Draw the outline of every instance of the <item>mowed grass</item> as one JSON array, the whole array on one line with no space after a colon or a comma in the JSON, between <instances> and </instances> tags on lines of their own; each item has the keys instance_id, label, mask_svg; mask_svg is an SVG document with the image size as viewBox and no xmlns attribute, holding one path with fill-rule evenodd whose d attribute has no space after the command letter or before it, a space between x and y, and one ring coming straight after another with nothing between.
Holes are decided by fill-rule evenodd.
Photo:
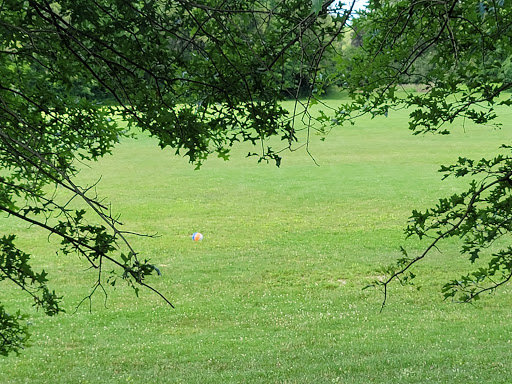
<instances>
[{"instance_id":1,"label":"mowed grass","mask_svg":"<svg viewBox=\"0 0 512 384\"><path fill-rule=\"evenodd\" d=\"M379 269L400 257L399 247L404 244L414 255L424 244L403 238L403 228L412 209L433 206L439 197L459 191L463 184L454 180L440 181L439 165L454 162L458 156L491 156L502 143L510 143L512 132L506 127L512 113L502 110L503 130L471 126L455 127L452 136L412 136L407 129L407 114L401 111L382 119L362 119L355 125L335 129L323 143L313 136L310 149L319 166L303 151L285 153L281 169L245 158L249 147L236 148L229 163L212 157L199 171L171 151L161 151L154 140L143 136L121 143L113 155L82 170L81 183L92 184L102 175L97 191L110 201L128 230L160 235L156 238L132 238L141 255L159 265L163 275L150 281L177 306L173 310L150 291L141 291L139 299L123 284L110 291L105 305L101 292L93 297L91 313L88 301L74 313L75 306L89 293L96 276L77 256L55 256L55 241L33 227L22 231L19 242L36 253L35 264L50 271L54 289L63 294L67 313L50 319L31 310L29 299L4 282L1 295L12 310L20 307L32 314L33 345L20 356L0 359L1 383L445 383L509 383L512 372L512 288L507 287L472 306L442 301L441 284L466 272L468 268L452 240L414 270L419 275L416 287L392 286L387 308L380 314L381 292L361 289L380 275ZM6 219L1 224L4 232L13 227L25 229L25 224ZM205 234L203 242L193 242L189 236L197 230Z\"/></svg>"}]
</instances>

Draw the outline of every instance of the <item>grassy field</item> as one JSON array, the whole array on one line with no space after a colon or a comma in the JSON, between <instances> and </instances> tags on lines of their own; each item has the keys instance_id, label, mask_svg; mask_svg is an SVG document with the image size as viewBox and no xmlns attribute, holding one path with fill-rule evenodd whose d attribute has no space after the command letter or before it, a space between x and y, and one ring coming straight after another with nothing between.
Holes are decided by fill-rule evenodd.
<instances>
[{"instance_id":1,"label":"grassy field","mask_svg":"<svg viewBox=\"0 0 512 384\"><path fill-rule=\"evenodd\" d=\"M361 289L379 275L379 269L400 257L399 246L404 245L414 253L422 249L420 242L403 240L403 228L412 209L433 206L438 197L456 192L463 185L457 181L440 181L439 165L453 162L459 155L479 157L492 155L501 143L511 143L512 131L460 126L449 137L412 136L407 129L407 116L403 111L384 119L361 119L356 125L335 129L325 142L313 138L311 148L319 167L302 151L286 154L281 169L245 158L247 147L236 149L230 162L212 158L198 171L170 151L160 151L152 139L125 140L112 155L84 170L80 177L83 183L92 183L102 174L98 192L110 200L129 230L160 234L160 238L134 238L136 247L162 269L163 276L152 278L152 283L172 300L177 309L171 309L150 292L142 292L138 300L127 286L109 292L106 308L101 294L94 297L91 313L87 304L73 313L78 302L89 293L95 277L77 257L58 257L44 235L33 228L22 232L20 241L38 255L37 266L50 270L54 288L65 295L66 314L51 319L31 311L29 300L7 284L2 284L2 297L13 309L20 307L32 314L33 345L20 356L0 359L1 383L446 383L509 383L512 376L512 289L507 287L472 306L443 302L440 290L442 283L465 272L467 267L452 242L417 268L419 289L393 286L386 309L379 313L382 296L378 291ZM3 219L0 225L4 231L23 224ZM205 234L203 242L193 242L189 236L197 230ZM504 109L502 116L505 124L512 115Z\"/></svg>"}]
</instances>

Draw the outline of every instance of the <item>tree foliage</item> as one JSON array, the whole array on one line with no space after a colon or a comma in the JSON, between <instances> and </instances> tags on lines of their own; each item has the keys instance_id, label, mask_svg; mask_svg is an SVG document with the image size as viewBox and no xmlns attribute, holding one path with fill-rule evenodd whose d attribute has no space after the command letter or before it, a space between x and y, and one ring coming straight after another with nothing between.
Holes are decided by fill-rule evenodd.
<instances>
[{"instance_id":1,"label":"tree foliage","mask_svg":"<svg viewBox=\"0 0 512 384\"><path fill-rule=\"evenodd\" d=\"M13 218L43 229L60 242L58 258L75 252L97 271L97 280L91 294L121 279L138 290L140 286L153 290L170 304L169 300L146 283L147 276L161 271L131 246L131 231L124 230L118 218L95 192L95 185L76 185L75 178L83 162L94 161L111 152L113 147L136 128L158 138L160 148L170 147L198 166L212 153L227 159L231 147L238 142L250 142L260 147L255 151L260 160L282 161L278 152L266 145L266 139L275 136L283 138L283 147L291 147L297 139L294 118L278 103L285 97L296 97L305 89L309 94L316 85L320 58L346 23L349 11L328 15L327 9L334 2L206 0L199 3L186 0L167 1L159 0L4 0L0 5L0 210ZM46 271L34 272L30 266L30 254L18 248L15 233L5 235L0 241L0 280L10 281L33 297L35 305L50 315L61 313L60 296L49 288ZM9 314L0 305L0 354L18 352L26 343L28 335L23 314ZM129 124L127 128L116 124L121 119Z\"/></svg>"},{"instance_id":2,"label":"tree foliage","mask_svg":"<svg viewBox=\"0 0 512 384\"><path fill-rule=\"evenodd\" d=\"M284 148L292 148L298 139L295 118L311 121L308 108L329 84L341 85L352 99L330 114L321 112L317 128L323 133L362 114L385 115L400 107L410 109L410 128L414 134L429 133L448 134L452 123L461 118L479 124L493 124L498 105L512 105L506 92L512 88L511 71L512 6L503 0L434 1L370 0L367 11L350 21L353 1L345 5L327 1L273 1L205 0L201 2L150 0L4 0L0 5L0 210L11 217L45 230L59 242L58 258L76 252L98 273L91 294L123 279L137 291L141 286L154 291L170 304L170 300L147 284L146 277L161 271L130 245L133 233L123 228L119 219L95 192L95 185L77 185L74 179L84 162L95 161L111 152L117 143L137 128L157 138L161 148L169 147L199 167L212 153L228 160L230 148L238 142L254 143L259 160L281 162L280 149L268 147L267 138L280 137ZM460 159L456 164L440 169L446 177L473 177L466 192L440 200L437 206L424 212L414 211L406 235L432 239L422 254L413 257L403 248L403 257L387 269L388 279L374 283L385 291L392 281L410 282L415 276L410 269L449 236L462 238L461 251L472 261L485 258L487 266L445 284L444 297L468 301L509 281L512 275L512 248L489 249L510 232L512 223L511 176L512 157L504 153L489 160ZM18 247L15 233L6 233L0 240L0 280L15 284L35 299L33 304L49 315L61 313L60 296L48 286L47 271L35 272L30 265L31 255ZM0 354L18 353L27 344L28 334L25 316L0 306ZM355 32L354 45L346 52L340 52L340 36ZM281 107L280 100L294 98L298 107L293 115ZM408 93L403 83L422 83L424 93ZM117 124L120 119L128 123L128 128ZM398 91L406 92L406 97L398 97ZM512 149L505 144L501 151Z\"/></svg>"},{"instance_id":3,"label":"tree foliage","mask_svg":"<svg viewBox=\"0 0 512 384\"><path fill-rule=\"evenodd\" d=\"M410 112L409 128L416 134L425 133L449 134L454 122L473 122L477 124L500 125L493 121L497 117L496 106L511 106L511 96L505 92L512 88L510 73L512 26L512 5L504 1L469 0L465 1L448 0L444 1L372 1L367 13L356 22L357 30L364 31L362 47L344 66L342 73L354 103L340 108L337 113L338 121L346 121L361 113L385 115L397 108L408 108ZM414 211L406 231L407 235L431 240L424 252L413 257L403 248L403 257L387 269L388 277L383 281L378 281L374 284L383 288L386 302L388 285L395 280L409 284L414 277L412 267L440 245L443 239L454 237L461 239L461 251L472 264L478 259L487 265L446 284L443 289L444 297L465 302L476 299L482 292L491 292L511 279L512 273L512 251L509 245L495 251L496 246L509 235L512 228L511 166L510 145L503 145L495 158L476 160L460 158L456 164L440 168L445 177L472 177L467 191L439 200L437 206L422 212ZM418 77L424 86L424 93L408 92L402 85ZM397 98L397 91L406 92L406 98Z\"/></svg>"}]
</instances>

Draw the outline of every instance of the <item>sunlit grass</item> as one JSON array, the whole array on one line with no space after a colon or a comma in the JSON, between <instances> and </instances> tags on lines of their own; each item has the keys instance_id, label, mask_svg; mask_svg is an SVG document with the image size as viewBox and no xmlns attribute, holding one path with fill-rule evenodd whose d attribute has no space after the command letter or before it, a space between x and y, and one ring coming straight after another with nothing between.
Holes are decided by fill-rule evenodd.
<instances>
[{"instance_id":1,"label":"sunlit grass","mask_svg":"<svg viewBox=\"0 0 512 384\"><path fill-rule=\"evenodd\" d=\"M92 184L102 175L98 193L112 201L113 210L120 213L127 229L149 234L158 233L158 238L133 238L136 249L159 266L164 275L150 281L176 305L174 311L149 292L142 292L138 300L127 286L111 290L105 308L103 295L94 295L91 314L87 303L73 313L78 302L88 294L96 276L75 257L57 258L45 235L32 228L21 233L20 240L35 252L37 265L50 271L54 289L64 294L68 313L51 319L31 311L29 300L3 282L2 295L13 309L20 307L32 314L33 345L20 356L0 360L1 381L7 383L306 383L509 383L512 335L510 287L470 307L442 301L440 290L442 283L463 273L466 267L453 244L448 244L415 270L419 274L417 287L392 287L387 308L380 314L381 293L361 288L380 276L380 268L393 262L404 244L413 252L421 250L421 243L403 238L403 228L412 209L430 207L441 196L461 189L460 181L440 181L439 164L453 162L459 155L479 157L492 155L502 142L510 142L511 132L471 127L456 130L451 137L411 136L404 111L385 119L363 119L355 125L335 129L324 142L314 136L310 148L319 166L303 151L285 153L281 169L245 158L247 147L236 148L229 163L212 157L198 172L185 161L157 148L153 139L126 140L107 158L81 171L81 183ZM198 230L204 234L203 242L193 242L189 236ZM4 231L21 224L5 220L1 225Z\"/></svg>"}]
</instances>

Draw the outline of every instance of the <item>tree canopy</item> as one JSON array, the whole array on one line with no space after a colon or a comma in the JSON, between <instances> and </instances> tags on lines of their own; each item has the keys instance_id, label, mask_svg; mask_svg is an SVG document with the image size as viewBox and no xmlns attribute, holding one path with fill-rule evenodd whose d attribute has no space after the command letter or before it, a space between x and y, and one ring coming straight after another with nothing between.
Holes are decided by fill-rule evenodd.
<instances>
[{"instance_id":1,"label":"tree canopy","mask_svg":"<svg viewBox=\"0 0 512 384\"><path fill-rule=\"evenodd\" d=\"M157 138L161 148L170 147L198 166L212 153L226 159L235 142L252 142L258 159L280 163L280 154L265 144L268 137L278 136L288 148L296 141L295 118L280 106L281 99L311 93L322 55L347 21L351 8L331 14L327 11L333 2L273 1L248 2L235 0L219 1L104 0L7 0L0 3L0 165L0 210L12 217L41 228L60 241L59 255L77 253L99 272L93 292L122 278L137 291L140 287L155 290L146 283L146 276L161 272L130 245L131 232L122 228L118 218L95 192L94 185L76 185L75 178L83 162L94 161L109 153L121 138L128 136L137 128ZM47 271L35 272L30 265L30 254L16 247L16 233L9 233L0 238L0 280L9 280L33 297L35 305L51 315L61 312L60 295L49 288ZM28 334L22 313L9 314L0 303L0 354L16 353L25 345ZM55 197L54 190L66 191L68 197L63 201ZM128 128L118 125L120 119L128 123ZM154 291L170 304L164 294Z\"/></svg>"},{"instance_id":2,"label":"tree canopy","mask_svg":"<svg viewBox=\"0 0 512 384\"><path fill-rule=\"evenodd\" d=\"M296 117L309 120L309 105L328 85L335 84L348 92L351 101L317 117L315 128L324 133L363 114L386 115L399 108L410 108L410 129L416 134L430 132L448 135L451 123L460 117L482 124L493 123L497 105L511 105L510 97L502 95L512 87L510 76L512 6L502 0L436 1L371 0L366 11L352 17L353 0L346 5L332 1L265 1L213 0L196 1L131 0L6 0L0 4L0 210L12 217L42 228L60 241L59 254L79 253L98 274L93 292L122 278L137 291L141 287L154 290L144 278L161 271L130 245L131 232L123 228L114 212L95 194L94 185L76 185L75 178L83 162L94 161L110 153L120 139L139 129L157 138L161 148L170 147L198 166L212 154L228 159L230 148L238 142L253 142L258 160L281 162L280 150L268 146L267 138L280 137L284 148L291 148L297 141ZM467 301L510 280L512 276L512 247L488 254L487 249L498 238L508 234L512 224L511 172L512 156L502 154L493 159L476 161L462 157L457 164L441 168L446 177L475 176L467 192L442 199L435 208L422 212L414 211L406 234L433 239L421 255L404 257L388 269L388 279L374 283L383 288L386 299L388 285L396 280L411 281L411 268L447 237L456 236L463 239L462 251L473 261L481 257L489 258L488 267L445 284L445 296ZM62 311L59 295L48 286L48 273L31 270L30 255L16 246L16 233L5 234L0 240L0 280L9 280L34 298L34 304L51 316ZM8 313L0 303L0 355L17 352L26 345L28 334L22 313ZM426 92L397 96L407 82L422 83ZM279 104L285 98L293 98L300 107L293 115ZM348 50L340 41L345 33L356 36ZM55 189L66 191L68 197L63 201L54 198ZM83 208L70 208L79 200ZM128 127L118 125L120 119L128 123ZM163 293L155 292L172 305Z\"/></svg>"},{"instance_id":3,"label":"tree canopy","mask_svg":"<svg viewBox=\"0 0 512 384\"><path fill-rule=\"evenodd\" d=\"M363 36L362 46L352 58L344 63L345 69L341 73L354 102L337 110L338 121L346 121L358 114L386 115L396 109L407 107L410 111L409 128L416 134L426 133L449 134L456 120L462 124L466 122L495 126L496 106L512 106L510 92L512 81L510 69L512 26L512 7L508 2L471 0L462 2L452 0L448 1L370 1L368 12L356 21L356 28ZM451 237L461 238L461 252L473 263L478 259L484 260L487 266L478 268L473 272L445 283L443 290L444 296L458 301L467 302L478 298L481 293L492 291L512 279L512 248L507 245L497 251L491 248L500 238L506 245L512 228L512 167L509 143L504 143L494 158L477 160L460 157L455 164L440 167L444 177L473 177L466 192L440 199L436 206L421 212L414 209L405 233L409 236L432 239L423 252L415 256L402 249L403 257L387 269L388 278L373 285L383 287L385 305L388 285L395 280L405 283L410 283L415 275L411 270L414 265L440 246L441 240ZM402 85L418 81L423 84L424 93L408 92ZM396 97L399 90L406 92L406 97Z\"/></svg>"}]
</instances>

